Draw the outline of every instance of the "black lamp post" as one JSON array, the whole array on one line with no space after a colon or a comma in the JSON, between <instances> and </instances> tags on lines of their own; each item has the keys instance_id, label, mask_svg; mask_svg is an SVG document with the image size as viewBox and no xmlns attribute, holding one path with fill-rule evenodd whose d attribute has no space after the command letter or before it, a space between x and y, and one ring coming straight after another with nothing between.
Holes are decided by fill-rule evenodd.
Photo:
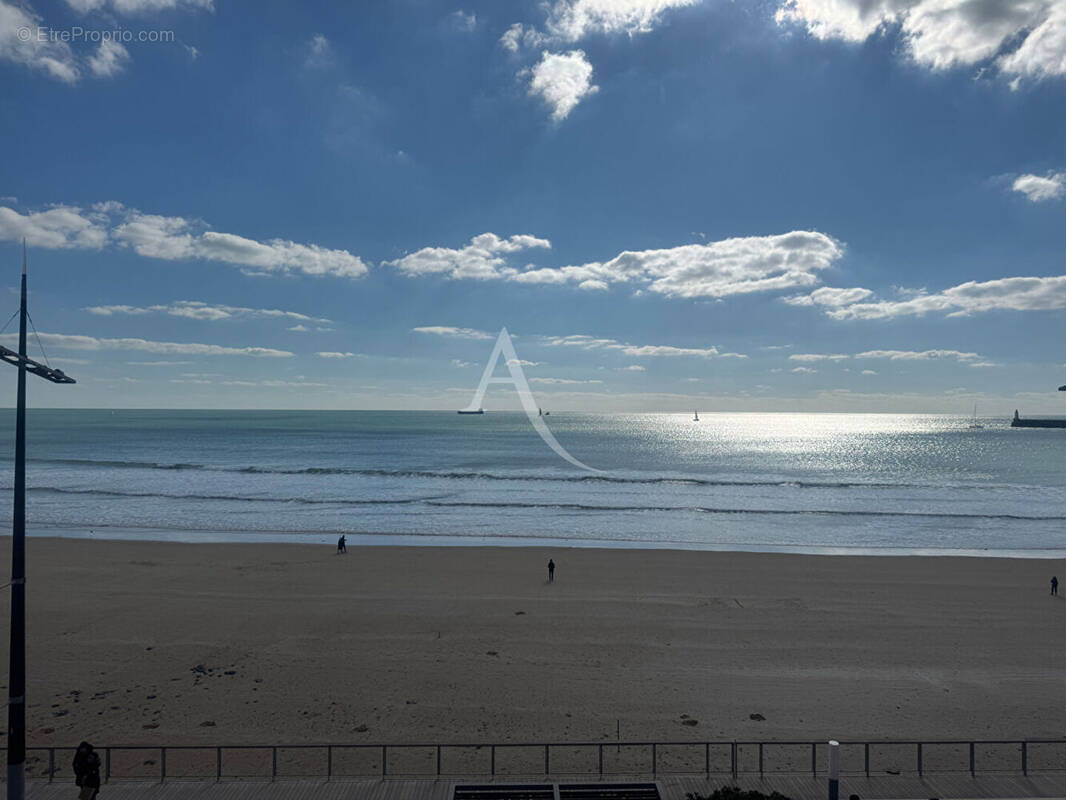
<instances>
[{"instance_id":1,"label":"black lamp post","mask_svg":"<svg viewBox=\"0 0 1066 800\"><path fill-rule=\"evenodd\" d=\"M27 292L25 241L24 243L18 353L0 346L0 359L18 368L12 552L10 648L7 768L7 795L10 800L22 800L24 796L24 778L26 745L25 650L25 449L26 373L30 372L54 383L76 383L64 373L27 358L26 354Z\"/></svg>"}]
</instances>

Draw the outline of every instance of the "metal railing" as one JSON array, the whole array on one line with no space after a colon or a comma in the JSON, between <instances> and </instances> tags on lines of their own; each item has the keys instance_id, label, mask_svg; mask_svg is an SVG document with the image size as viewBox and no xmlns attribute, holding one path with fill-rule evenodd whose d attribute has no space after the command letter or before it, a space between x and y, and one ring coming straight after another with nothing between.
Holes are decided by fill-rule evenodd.
<instances>
[{"instance_id":1,"label":"metal railing","mask_svg":"<svg viewBox=\"0 0 1066 800\"><path fill-rule=\"evenodd\" d=\"M712 776L826 774L827 742L792 741L636 742L525 743L224 745L123 745L101 746L103 781L136 780L213 779L217 781L247 779L272 780L296 778L340 779L400 777L434 779L445 777L558 775L611 776L707 775ZM1020 740L840 741L842 775L896 775L1017 773L1022 774L1066 772L1066 739L1030 739ZM70 779L74 747L28 747L27 752L27 778L50 781Z\"/></svg>"}]
</instances>

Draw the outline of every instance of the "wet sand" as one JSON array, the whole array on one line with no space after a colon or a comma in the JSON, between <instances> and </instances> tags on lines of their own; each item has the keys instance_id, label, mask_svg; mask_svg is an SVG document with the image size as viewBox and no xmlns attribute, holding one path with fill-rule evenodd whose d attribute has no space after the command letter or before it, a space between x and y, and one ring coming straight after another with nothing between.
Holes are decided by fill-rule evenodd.
<instances>
[{"instance_id":1,"label":"wet sand","mask_svg":"<svg viewBox=\"0 0 1066 800\"><path fill-rule=\"evenodd\" d=\"M613 741L619 729L624 740L943 738L1057 737L1062 734L1061 698L1066 695L1066 599L1049 597L1049 577L1066 578L1064 561L938 557L858 557L599 549L350 547L345 557L322 545L197 545L34 538L29 540L28 715L29 745L138 744ZM545 581L548 557L558 564L554 585ZM11 539L0 541L6 575ZM4 591L2 612L7 620L10 590Z\"/></svg>"}]
</instances>

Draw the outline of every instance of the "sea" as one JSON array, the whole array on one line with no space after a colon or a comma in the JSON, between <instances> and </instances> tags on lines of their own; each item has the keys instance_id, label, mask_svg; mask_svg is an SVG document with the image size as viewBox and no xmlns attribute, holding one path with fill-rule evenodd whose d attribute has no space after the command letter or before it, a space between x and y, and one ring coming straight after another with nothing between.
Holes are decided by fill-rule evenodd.
<instances>
[{"instance_id":1,"label":"sea","mask_svg":"<svg viewBox=\"0 0 1066 800\"><path fill-rule=\"evenodd\" d=\"M661 414L553 413L544 418L560 445L595 472L576 468L551 451L522 412L488 412L479 416L451 412L305 411L46 410L28 411L27 511L29 534L35 535L200 542L302 542L330 544L344 533L350 546L362 544L652 548L852 554L921 554L1066 557L1066 429L1011 429L1007 417L979 420L984 428L970 429L970 417L915 414L749 413ZM13 485L14 411L6 411L0 437L0 486L9 494ZM10 530L11 502L2 501L0 523Z\"/></svg>"}]
</instances>

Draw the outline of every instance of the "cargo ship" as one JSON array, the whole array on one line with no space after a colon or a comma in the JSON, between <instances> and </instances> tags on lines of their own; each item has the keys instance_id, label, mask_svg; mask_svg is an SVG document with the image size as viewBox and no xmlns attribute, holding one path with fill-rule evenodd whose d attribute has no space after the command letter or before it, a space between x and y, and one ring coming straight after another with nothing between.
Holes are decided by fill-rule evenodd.
<instances>
[{"instance_id":1,"label":"cargo ship","mask_svg":"<svg viewBox=\"0 0 1066 800\"><path fill-rule=\"evenodd\" d=\"M1066 429L1066 419L1045 419L1023 418L1020 417L1018 410L1015 410L1013 418L1011 422L1011 427L1038 428L1062 428ZM1059 387L1058 391L1066 392L1066 385Z\"/></svg>"}]
</instances>

